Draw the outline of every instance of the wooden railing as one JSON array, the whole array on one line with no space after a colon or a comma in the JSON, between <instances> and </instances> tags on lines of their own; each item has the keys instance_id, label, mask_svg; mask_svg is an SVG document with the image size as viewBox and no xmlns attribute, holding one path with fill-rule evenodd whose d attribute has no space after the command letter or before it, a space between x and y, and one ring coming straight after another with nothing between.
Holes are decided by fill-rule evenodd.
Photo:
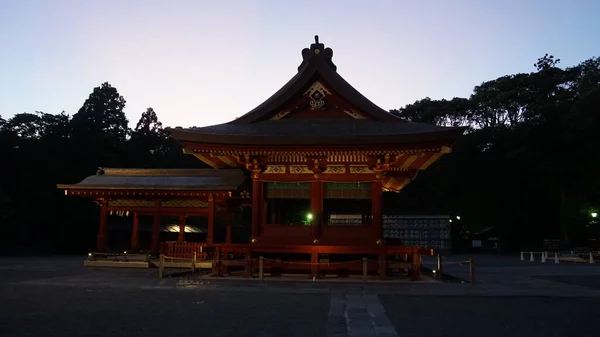
<instances>
[{"instance_id":1,"label":"wooden railing","mask_svg":"<svg viewBox=\"0 0 600 337\"><path fill-rule=\"evenodd\" d=\"M179 258L192 258L195 252L197 260L207 260L212 250L212 247L209 247L206 243L200 242L182 242L170 241L168 242L162 242L161 244L160 253L166 256L174 257Z\"/></svg>"}]
</instances>

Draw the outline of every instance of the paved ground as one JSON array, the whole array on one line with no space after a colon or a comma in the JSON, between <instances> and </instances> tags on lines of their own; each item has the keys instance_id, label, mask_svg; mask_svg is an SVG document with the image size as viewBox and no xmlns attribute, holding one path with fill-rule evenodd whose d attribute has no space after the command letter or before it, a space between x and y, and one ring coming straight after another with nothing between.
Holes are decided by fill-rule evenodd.
<instances>
[{"instance_id":1,"label":"paved ground","mask_svg":"<svg viewBox=\"0 0 600 337\"><path fill-rule=\"evenodd\" d=\"M597 320L600 303L600 265L533 264L508 257L477 257L481 283L476 284L444 283L374 284L291 281L287 282L266 281L210 280L194 278L175 278L157 279L155 270L84 269L81 258L65 257L40 258L0 258L0 336L190 336L321 336L325 337L410 336L458 336L462 337L477 336L598 336Z\"/></svg>"}]
</instances>

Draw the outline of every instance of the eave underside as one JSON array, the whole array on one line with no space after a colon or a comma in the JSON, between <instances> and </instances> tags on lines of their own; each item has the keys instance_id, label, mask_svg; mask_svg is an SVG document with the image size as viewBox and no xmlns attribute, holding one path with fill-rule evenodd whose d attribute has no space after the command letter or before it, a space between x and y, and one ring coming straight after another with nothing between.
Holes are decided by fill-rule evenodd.
<instances>
[{"instance_id":1,"label":"eave underside","mask_svg":"<svg viewBox=\"0 0 600 337\"><path fill-rule=\"evenodd\" d=\"M65 194L70 195L90 196L113 195L123 196L127 195L132 196L202 196L209 195L230 196L239 189L246 179L244 172L238 169L230 170L214 170L210 169L186 170L168 170L100 168L96 175L89 176L77 184L58 184L57 188L65 190Z\"/></svg>"},{"instance_id":2,"label":"eave underside","mask_svg":"<svg viewBox=\"0 0 600 337\"><path fill-rule=\"evenodd\" d=\"M222 124L200 128L190 129L170 129L172 137L180 142L242 146L358 146L371 145L375 146L389 144L409 146L416 143L434 143L453 144L464 132L465 128L447 128L418 123L397 122L399 123L365 120L288 119L290 120L271 120L249 124Z\"/></svg>"}]
</instances>

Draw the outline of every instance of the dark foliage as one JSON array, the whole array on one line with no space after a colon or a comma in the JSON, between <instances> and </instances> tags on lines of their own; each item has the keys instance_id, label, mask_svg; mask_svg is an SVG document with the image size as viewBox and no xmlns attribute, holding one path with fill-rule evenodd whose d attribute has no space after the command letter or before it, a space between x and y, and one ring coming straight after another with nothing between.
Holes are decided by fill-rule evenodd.
<instances>
[{"instance_id":1,"label":"dark foliage","mask_svg":"<svg viewBox=\"0 0 600 337\"><path fill-rule=\"evenodd\" d=\"M425 172L394 199L407 210L442 211L461 214L467 232L495 225L502 237L512 247L539 246L544 238L561 239L568 245L587 245L587 240L599 231L589 215L599 206L600 182L597 173L600 169L600 160L596 149L600 144L600 135L597 131L600 126L600 58L592 58L573 67L562 69L558 67L559 60L546 54L534 64L536 72L504 76L475 87L472 95L467 99L438 100L424 99L392 112L410 120L450 126L462 125L471 127L468 134L456 144L453 154L443 159Z\"/></svg>"},{"instance_id":2,"label":"dark foliage","mask_svg":"<svg viewBox=\"0 0 600 337\"><path fill-rule=\"evenodd\" d=\"M96 171L99 166L111 167L176 168L196 167L205 168L204 164L191 156L182 153L180 145L169 137L152 108L147 108L134 130L130 129L124 113L125 99L109 83L104 83L92 92L81 108L72 118L64 112L56 115L40 112L18 114L7 120L0 118L0 151L6 164L0 166L2 180L0 186L0 221L2 228L0 239L0 250L38 250L58 252L81 252L93 246L97 230L98 210L89 199L65 197L56 187L56 183L76 183Z\"/></svg>"}]
</instances>

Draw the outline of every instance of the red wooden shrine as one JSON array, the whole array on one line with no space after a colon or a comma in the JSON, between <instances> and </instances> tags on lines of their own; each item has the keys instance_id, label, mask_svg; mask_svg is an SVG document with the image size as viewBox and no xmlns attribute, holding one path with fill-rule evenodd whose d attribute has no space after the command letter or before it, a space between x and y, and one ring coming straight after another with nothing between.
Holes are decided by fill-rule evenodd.
<instances>
[{"instance_id":1,"label":"red wooden shrine","mask_svg":"<svg viewBox=\"0 0 600 337\"><path fill-rule=\"evenodd\" d=\"M426 168L451 150L451 146L464 132L464 128L450 128L405 121L380 108L362 95L340 76L332 60L332 50L323 46L316 37L315 43L302 51L303 60L296 75L270 98L248 113L228 123L191 129L170 129L171 135L183 145L183 150L214 168L207 170L130 170L108 169L75 185L58 185L69 195L81 195L95 198L102 207L97 249L106 250L106 211L119 209L155 215L157 219L163 214L206 214L209 219L207 245L218 249L226 259L230 254L243 252L247 258L268 254L275 256L304 255L315 265L324 259L328 261L333 255L374 256L379 262L378 271L380 276L385 276L390 255L422 254L427 247L406 247L399 243L384 242L382 235L382 196L384 191L398 192ZM251 206L250 234L246 243L231 243L231 220L241 205ZM226 242L213 242L214 219L218 214L228 219ZM157 233L152 240L152 250L156 252L159 246ZM165 207L169 203L188 206ZM117 200L128 206L117 206ZM132 247L137 242L132 237Z\"/></svg>"}]
</instances>

